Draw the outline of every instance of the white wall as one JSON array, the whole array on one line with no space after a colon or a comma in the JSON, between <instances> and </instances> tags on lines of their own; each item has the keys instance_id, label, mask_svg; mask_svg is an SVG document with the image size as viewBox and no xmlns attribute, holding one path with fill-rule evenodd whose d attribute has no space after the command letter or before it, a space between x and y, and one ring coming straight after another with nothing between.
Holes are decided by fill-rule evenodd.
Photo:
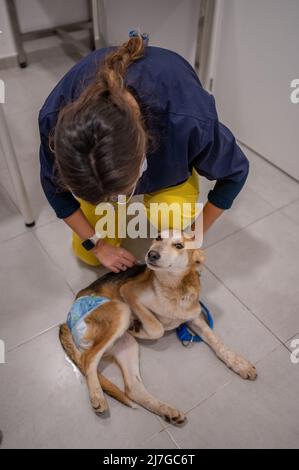
<instances>
[{"instance_id":1,"label":"white wall","mask_svg":"<svg viewBox=\"0 0 299 470\"><path fill-rule=\"evenodd\" d=\"M193 65L195 56L197 25L200 0L99 0L102 32L108 44L116 45L126 40L128 36L128 31L139 26L142 31L150 32L150 44L171 49L181 54ZM22 32L30 30L40 29L55 25L83 20L87 18L86 0L17 0L17 4ZM0 58L9 56L16 53L8 22L4 0L0 0L0 27L4 32L0 37Z\"/></svg>"},{"instance_id":2,"label":"white wall","mask_svg":"<svg viewBox=\"0 0 299 470\"><path fill-rule=\"evenodd\" d=\"M12 56L16 54L15 45L13 39L7 14L6 7L4 0L0 0L0 30L2 31L0 35L0 58Z\"/></svg>"},{"instance_id":3,"label":"white wall","mask_svg":"<svg viewBox=\"0 0 299 470\"><path fill-rule=\"evenodd\" d=\"M224 13L214 92L220 116L240 140L291 175L299 180L299 154L298 143L299 121L299 105L292 104L290 100L290 83L295 78L299 78L299 0L224 0Z\"/></svg>"}]
</instances>

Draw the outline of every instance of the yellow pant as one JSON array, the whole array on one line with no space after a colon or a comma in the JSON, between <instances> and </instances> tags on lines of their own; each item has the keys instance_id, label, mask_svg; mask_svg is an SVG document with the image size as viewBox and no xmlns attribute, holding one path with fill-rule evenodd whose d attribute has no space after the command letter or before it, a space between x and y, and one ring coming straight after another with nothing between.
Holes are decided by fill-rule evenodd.
<instances>
[{"instance_id":1,"label":"yellow pant","mask_svg":"<svg viewBox=\"0 0 299 470\"><path fill-rule=\"evenodd\" d=\"M180 223L180 227L184 228L193 222L196 216L196 208L195 203L198 202L199 196L199 176L194 170L192 176L185 182L179 185L164 189L153 193L144 194L144 204L147 210L148 219L151 221L149 210L149 205L153 203L162 204L160 203L165 203L169 205L177 202L182 209L185 202L191 204L191 210L187 214L185 210L183 219ZM100 264L98 260L93 253L85 250L82 246L82 241L74 231L73 233L72 247L74 252L77 257L86 263L93 266L99 266ZM97 222L101 216L95 214L95 206L83 200L79 199L83 213L91 225L95 227ZM107 238L106 241L115 246L120 246L121 242L121 239L117 238ZM168 228L176 228L176 219L175 214L169 221ZM159 228L161 228L161 222L163 224L159 216ZM180 211L182 215L184 210Z\"/></svg>"}]
</instances>

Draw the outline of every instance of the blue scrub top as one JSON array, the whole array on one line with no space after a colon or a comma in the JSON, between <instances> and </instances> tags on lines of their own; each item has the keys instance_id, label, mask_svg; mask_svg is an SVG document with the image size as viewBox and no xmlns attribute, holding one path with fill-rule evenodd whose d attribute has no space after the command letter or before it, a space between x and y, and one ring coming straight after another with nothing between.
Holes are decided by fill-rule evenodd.
<instances>
[{"instance_id":1,"label":"blue scrub top","mask_svg":"<svg viewBox=\"0 0 299 470\"><path fill-rule=\"evenodd\" d=\"M149 111L148 126L154 130L159 138L157 148L147 155L148 166L138 183L135 194L154 192L183 182L191 175L193 166L200 175L217 182L208 195L208 200L219 208L228 209L244 185L249 171L249 162L237 143L231 131L218 120L214 97L204 90L194 69L181 55L167 49L151 46L147 46L143 57L130 65L126 72L125 83L137 100L142 110ZM82 91L95 77L97 70L106 54L118 46L114 46L94 51L74 65L58 83L45 101L39 113L39 125L41 141L40 152L41 183L47 199L59 218L68 217L81 206L72 194L60 189L54 166L54 155L49 148L48 138L57 121L59 111L65 104L76 99Z\"/></svg>"}]
</instances>

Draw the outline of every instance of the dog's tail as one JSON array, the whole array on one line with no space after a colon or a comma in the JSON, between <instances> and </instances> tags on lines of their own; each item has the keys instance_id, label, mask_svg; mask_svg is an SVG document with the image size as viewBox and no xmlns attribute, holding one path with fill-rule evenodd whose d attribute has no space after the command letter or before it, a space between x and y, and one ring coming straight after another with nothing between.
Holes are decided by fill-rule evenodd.
<instances>
[{"instance_id":1,"label":"dog's tail","mask_svg":"<svg viewBox=\"0 0 299 470\"><path fill-rule=\"evenodd\" d=\"M77 348L73 340L71 332L66 323L60 325L59 332L59 338L63 348L68 357L73 361L83 375L85 376L85 373L81 363L81 353ZM98 376L100 384L102 388L106 393L127 406L133 407L131 400L127 397L125 393L122 391L102 374L98 372Z\"/></svg>"}]
</instances>

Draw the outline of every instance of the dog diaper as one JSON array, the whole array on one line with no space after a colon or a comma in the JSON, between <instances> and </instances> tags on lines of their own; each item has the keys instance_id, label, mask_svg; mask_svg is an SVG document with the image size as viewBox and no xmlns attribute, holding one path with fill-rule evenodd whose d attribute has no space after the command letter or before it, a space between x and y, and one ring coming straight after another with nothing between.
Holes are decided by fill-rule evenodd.
<instances>
[{"instance_id":1,"label":"dog diaper","mask_svg":"<svg viewBox=\"0 0 299 470\"><path fill-rule=\"evenodd\" d=\"M72 334L75 343L78 349L85 349L90 346L84 340L84 335L86 331L87 327L85 319L90 313L101 305L111 300L111 299L105 297L99 296L87 295L79 298L74 302L68 314L67 319L67 324Z\"/></svg>"}]
</instances>

